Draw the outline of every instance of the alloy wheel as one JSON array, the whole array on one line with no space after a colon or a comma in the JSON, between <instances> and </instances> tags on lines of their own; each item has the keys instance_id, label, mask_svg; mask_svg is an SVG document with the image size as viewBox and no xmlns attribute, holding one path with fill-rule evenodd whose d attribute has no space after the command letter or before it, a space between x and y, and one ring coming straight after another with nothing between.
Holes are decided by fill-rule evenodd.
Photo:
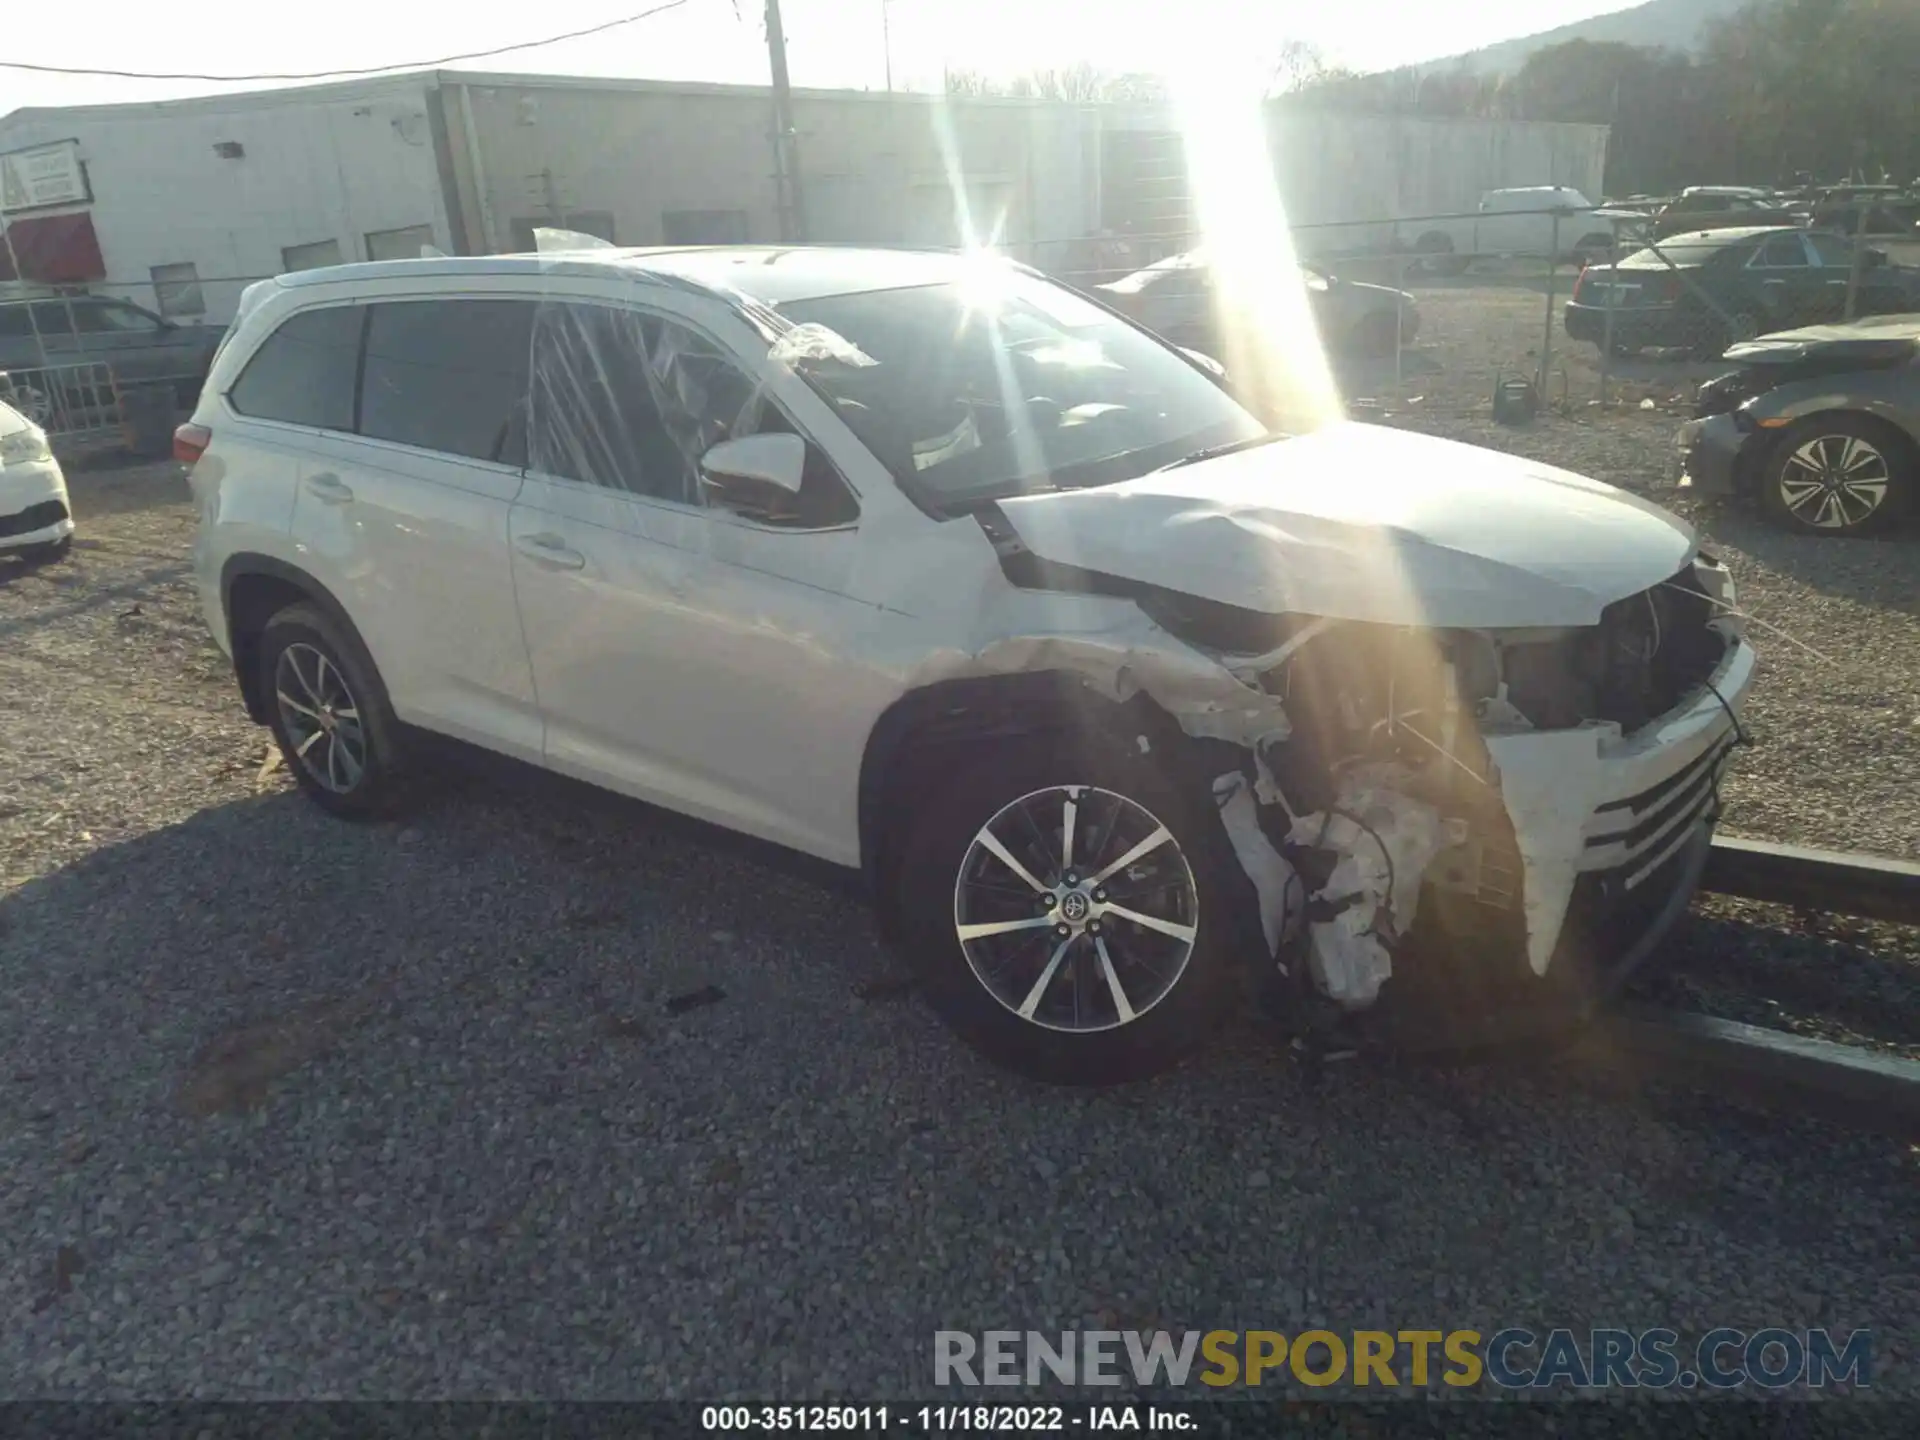
<instances>
[{"instance_id":1,"label":"alloy wheel","mask_svg":"<svg viewBox=\"0 0 1920 1440\"><path fill-rule=\"evenodd\" d=\"M332 794L349 794L360 782L367 766L367 740L358 705L339 667L316 646L295 642L282 651L275 667L275 697L293 755L312 780Z\"/></svg>"},{"instance_id":2,"label":"alloy wheel","mask_svg":"<svg viewBox=\"0 0 1920 1440\"><path fill-rule=\"evenodd\" d=\"M1118 793L1089 786L1057 786L1031 792L1002 807L975 835L962 860L954 891L954 924L961 948L978 981L999 1004L1023 1020L1049 1030L1090 1034L1132 1023L1161 1003L1179 982L1194 952L1199 922L1198 892L1191 867L1170 829L1148 810Z\"/></svg>"},{"instance_id":3,"label":"alloy wheel","mask_svg":"<svg viewBox=\"0 0 1920 1440\"><path fill-rule=\"evenodd\" d=\"M1817 528L1842 529L1857 527L1879 510L1886 498L1891 472L1886 456L1870 442L1853 435L1835 434L1816 437L1795 448L1788 456L1777 481L1781 502L1796 518Z\"/></svg>"}]
</instances>

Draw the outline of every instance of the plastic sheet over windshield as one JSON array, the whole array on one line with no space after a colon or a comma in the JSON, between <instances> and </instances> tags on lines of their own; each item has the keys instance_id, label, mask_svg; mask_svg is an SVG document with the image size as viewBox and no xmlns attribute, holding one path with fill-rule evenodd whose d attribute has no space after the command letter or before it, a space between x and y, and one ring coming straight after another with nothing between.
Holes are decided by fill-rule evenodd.
<instances>
[{"instance_id":1,"label":"plastic sheet over windshield","mask_svg":"<svg viewBox=\"0 0 1920 1440\"><path fill-rule=\"evenodd\" d=\"M1173 350L1064 288L1008 269L974 282L853 293L784 304L779 312L796 329L775 350L825 397L910 494L942 511L1039 489L1105 484L1138 476L1202 448L1261 435L1265 429L1204 373Z\"/></svg>"}]
</instances>

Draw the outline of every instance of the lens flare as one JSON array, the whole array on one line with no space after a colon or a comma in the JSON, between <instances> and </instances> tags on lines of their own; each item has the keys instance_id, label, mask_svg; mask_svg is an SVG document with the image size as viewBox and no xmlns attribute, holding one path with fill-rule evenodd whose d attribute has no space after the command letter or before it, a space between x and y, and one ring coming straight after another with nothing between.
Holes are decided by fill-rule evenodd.
<instances>
[{"instance_id":1,"label":"lens flare","mask_svg":"<svg viewBox=\"0 0 1920 1440\"><path fill-rule=\"evenodd\" d=\"M1344 411L1316 328L1276 179L1263 95L1265 74L1220 38L1229 30L1195 23L1187 32L1208 37L1174 55L1168 73L1186 161L1187 182L1212 281L1216 310L1214 329L1226 353L1219 355L1239 391L1268 423L1289 431L1304 431L1344 418Z\"/></svg>"}]
</instances>

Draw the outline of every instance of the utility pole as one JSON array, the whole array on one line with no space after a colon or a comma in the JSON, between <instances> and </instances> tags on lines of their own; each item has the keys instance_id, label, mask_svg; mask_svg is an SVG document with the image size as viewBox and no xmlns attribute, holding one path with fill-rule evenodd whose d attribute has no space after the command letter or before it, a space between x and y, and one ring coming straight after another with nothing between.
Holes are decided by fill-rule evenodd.
<instances>
[{"instance_id":1,"label":"utility pole","mask_svg":"<svg viewBox=\"0 0 1920 1440\"><path fill-rule=\"evenodd\" d=\"M880 0L886 92L892 93L894 87L891 64L890 31L889 18L890 0Z\"/></svg>"},{"instance_id":2,"label":"utility pole","mask_svg":"<svg viewBox=\"0 0 1920 1440\"><path fill-rule=\"evenodd\" d=\"M767 0L765 15L772 76L774 143L777 197L781 239L788 242L804 241L806 233L805 213L797 148L797 133L793 115L784 35L779 0Z\"/></svg>"}]
</instances>

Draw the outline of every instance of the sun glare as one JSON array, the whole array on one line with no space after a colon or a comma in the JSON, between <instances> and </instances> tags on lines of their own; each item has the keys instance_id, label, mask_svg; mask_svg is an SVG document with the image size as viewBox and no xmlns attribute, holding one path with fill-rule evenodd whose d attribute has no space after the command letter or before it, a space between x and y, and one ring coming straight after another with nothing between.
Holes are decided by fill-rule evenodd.
<instances>
[{"instance_id":1,"label":"sun glare","mask_svg":"<svg viewBox=\"0 0 1920 1440\"><path fill-rule=\"evenodd\" d=\"M1303 287L1283 202L1276 183L1263 98L1265 76L1248 60L1238 59L1213 26L1182 27L1195 40L1172 58L1169 73L1194 209L1211 267L1218 312L1215 327L1226 353L1219 356L1241 392L1252 400L1267 421L1289 431L1317 428L1344 415Z\"/></svg>"}]
</instances>

